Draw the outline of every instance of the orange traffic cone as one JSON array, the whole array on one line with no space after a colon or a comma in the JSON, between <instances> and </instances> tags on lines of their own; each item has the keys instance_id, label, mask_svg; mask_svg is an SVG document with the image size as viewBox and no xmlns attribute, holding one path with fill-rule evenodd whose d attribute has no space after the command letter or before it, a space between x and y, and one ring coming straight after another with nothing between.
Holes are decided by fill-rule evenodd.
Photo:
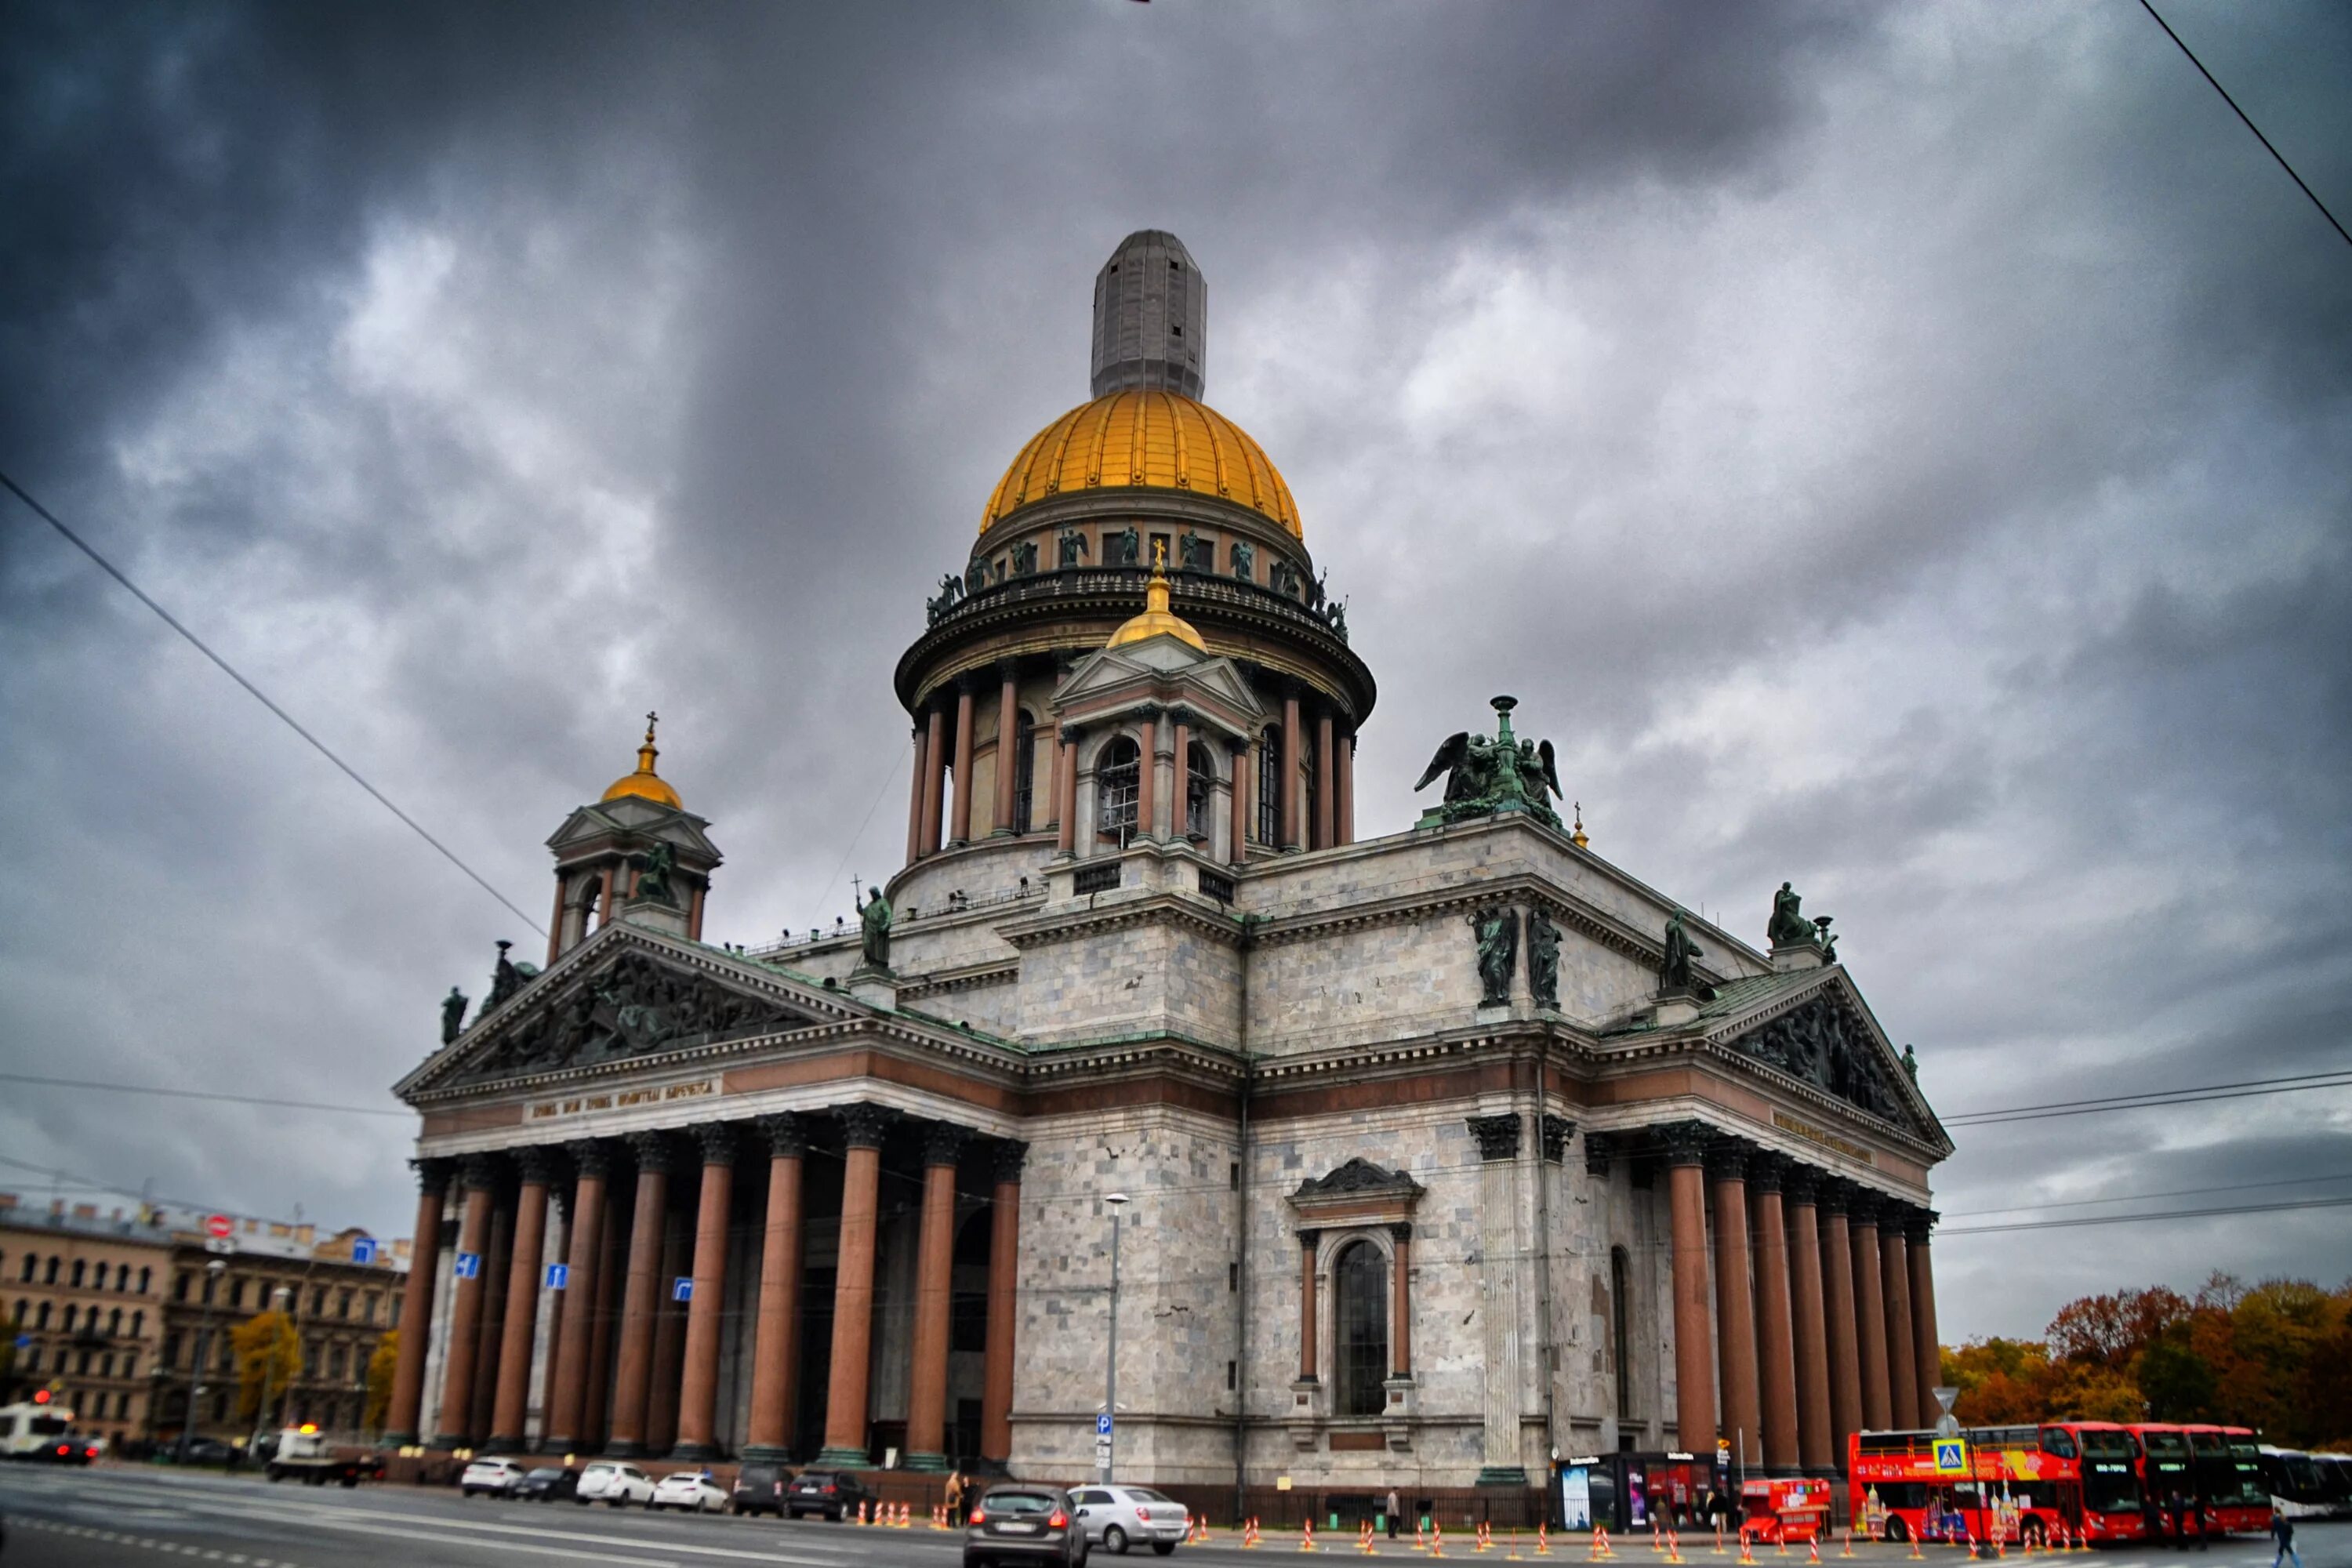
<instances>
[{"instance_id":1,"label":"orange traffic cone","mask_svg":"<svg viewBox=\"0 0 2352 1568\"><path fill-rule=\"evenodd\" d=\"M1433 1516L1431 1543L1431 1554L1435 1557L1444 1556L1442 1518Z\"/></svg>"},{"instance_id":2,"label":"orange traffic cone","mask_svg":"<svg viewBox=\"0 0 2352 1568\"><path fill-rule=\"evenodd\" d=\"M869 1524L868 1512L869 1505L866 1502L860 1501L857 1522L861 1527Z\"/></svg>"},{"instance_id":3,"label":"orange traffic cone","mask_svg":"<svg viewBox=\"0 0 2352 1568\"><path fill-rule=\"evenodd\" d=\"M1822 1561L1818 1552L1817 1535L1808 1537L1806 1542L1810 1563L1818 1564Z\"/></svg>"},{"instance_id":4,"label":"orange traffic cone","mask_svg":"<svg viewBox=\"0 0 2352 1568\"><path fill-rule=\"evenodd\" d=\"M1680 1552L1678 1532L1668 1531L1665 1537L1666 1563L1680 1564L1685 1561Z\"/></svg>"},{"instance_id":5,"label":"orange traffic cone","mask_svg":"<svg viewBox=\"0 0 2352 1568\"><path fill-rule=\"evenodd\" d=\"M1360 1553L1370 1554L1372 1551L1371 1541L1372 1531L1370 1522L1367 1520L1360 1523L1357 1548Z\"/></svg>"},{"instance_id":6,"label":"orange traffic cone","mask_svg":"<svg viewBox=\"0 0 2352 1568\"><path fill-rule=\"evenodd\" d=\"M1851 1558L1854 1555L1852 1543L1852 1532L1850 1527L1843 1531L1841 1557Z\"/></svg>"},{"instance_id":7,"label":"orange traffic cone","mask_svg":"<svg viewBox=\"0 0 2352 1568\"><path fill-rule=\"evenodd\" d=\"M1316 1551L1311 1518L1304 1521L1302 1527L1302 1537L1298 1551L1309 1552Z\"/></svg>"},{"instance_id":8,"label":"orange traffic cone","mask_svg":"<svg viewBox=\"0 0 2352 1568\"><path fill-rule=\"evenodd\" d=\"M1713 1549L1714 1554L1721 1555L1726 1553L1726 1550L1722 1527L1719 1521L1715 1525L1715 1541Z\"/></svg>"},{"instance_id":9,"label":"orange traffic cone","mask_svg":"<svg viewBox=\"0 0 2352 1568\"><path fill-rule=\"evenodd\" d=\"M1606 1531L1596 1522L1593 1532L1593 1552L1599 1559L1605 1560L1613 1559L1615 1555Z\"/></svg>"},{"instance_id":10,"label":"orange traffic cone","mask_svg":"<svg viewBox=\"0 0 2352 1568\"><path fill-rule=\"evenodd\" d=\"M1549 1556L1548 1521L1539 1521L1536 1541L1536 1549L1538 1556Z\"/></svg>"},{"instance_id":11,"label":"orange traffic cone","mask_svg":"<svg viewBox=\"0 0 2352 1568\"><path fill-rule=\"evenodd\" d=\"M1753 1564L1756 1560L1752 1552L1747 1528L1743 1525L1738 1533L1738 1563L1745 1564Z\"/></svg>"},{"instance_id":12,"label":"orange traffic cone","mask_svg":"<svg viewBox=\"0 0 2352 1568\"><path fill-rule=\"evenodd\" d=\"M1260 1545L1260 1534L1257 1518L1250 1515L1244 1522L1242 1546L1246 1549L1255 1549Z\"/></svg>"},{"instance_id":13,"label":"orange traffic cone","mask_svg":"<svg viewBox=\"0 0 2352 1568\"><path fill-rule=\"evenodd\" d=\"M1915 1559L1923 1557L1918 1539L1915 1534L1910 1540L1910 1556Z\"/></svg>"},{"instance_id":14,"label":"orange traffic cone","mask_svg":"<svg viewBox=\"0 0 2352 1568\"><path fill-rule=\"evenodd\" d=\"M1476 1542L1475 1551L1481 1553L1491 1550L1492 1544L1489 1523L1481 1520L1476 1526Z\"/></svg>"},{"instance_id":15,"label":"orange traffic cone","mask_svg":"<svg viewBox=\"0 0 2352 1568\"><path fill-rule=\"evenodd\" d=\"M1789 1555L1785 1533L1784 1530L1776 1536L1776 1555L1784 1556Z\"/></svg>"}]
</instances>

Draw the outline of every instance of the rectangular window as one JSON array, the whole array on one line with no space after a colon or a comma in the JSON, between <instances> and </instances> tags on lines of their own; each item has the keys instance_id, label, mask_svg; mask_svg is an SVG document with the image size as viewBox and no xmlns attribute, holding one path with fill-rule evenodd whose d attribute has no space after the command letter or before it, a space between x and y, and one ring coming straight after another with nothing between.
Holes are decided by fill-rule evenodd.
<instances>
[{"instance_id":1,"label":"rectangular window","mask_svg":"<svg viewBox=\"0 0 2352 1568\"><path fill-rule=\"evenodd\" d=\"M1225 1385L1229 1392L1234 1390L1237 1383L1237 1363L1229 1360L1226 1368Z\"/></svg>"},{"instance_id":2,"label":"rectangular window","mask_svg":"<svg viewBox=\"0 0 2352 1568\"><path fill-rule=\"evenodd\" d=\"M1238 1262L1230 1262L1228 1268L1228 1285L1229 1292L1238 1292Z\"/></svg>"}]
</instances>

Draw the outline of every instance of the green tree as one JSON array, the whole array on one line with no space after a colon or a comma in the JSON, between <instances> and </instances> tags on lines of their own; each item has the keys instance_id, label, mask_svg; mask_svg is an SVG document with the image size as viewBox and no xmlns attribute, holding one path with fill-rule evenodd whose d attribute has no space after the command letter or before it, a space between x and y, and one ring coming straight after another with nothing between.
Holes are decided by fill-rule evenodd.
<instances>
[{"instance_id":1,"label":"green tree","mask_svg":"<svg viewBox=\"0 0 2352 1568\"><path fill-rule=\"evenodd\" d=\"M2194 1422L2212 1419L2219 1384L2213 1366L2192 1348L2186 1329L2178 1327L2160 1335L2141 1352L2136 1377L2151 1419L2162 1422Z\"/></svg>"},{"instance_id":2,"label":"green tree","mask_svg":"<svg viewBox=\"0 0 2352 1568\"><path fill-rule=\"evenodd\" d=\"M237 1414L241 1422L254 1421L263 1413L265 1398L275 1402L299 1374L302 1365L298 1337L289 1316L273 1309L258 1313L229 1331L237 1370Z\"/></svg>"},{"instance_id":3,"label":"green tree","mask_svg":"<svg viewBox=\"0 0 2352 1568\"><path fill-rule=\"evenodd\" d=\"M380 1431L388 1407L396 1369L400 1331L395 1329L387 1331L380 1338L368 1363L366 1381L367 1390L363 1413L363 1426L370 1431Z\"/></svg>"}]
</instances>

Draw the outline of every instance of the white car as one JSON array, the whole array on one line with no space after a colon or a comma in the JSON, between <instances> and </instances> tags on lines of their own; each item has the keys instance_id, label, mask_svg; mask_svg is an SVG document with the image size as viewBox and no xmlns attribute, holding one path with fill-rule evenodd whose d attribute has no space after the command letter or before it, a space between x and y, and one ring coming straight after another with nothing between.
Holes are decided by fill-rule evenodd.
<instances>
[{"instance_id":1,"label":"white car","mask_svg":"<svg viewBox=\"0 0 2352 1568\"><path fill-rule=\"evenodd\" d=\"M615 1461L597 1460L587 1464L576 1489L574 1500L582 1505L600 1500L616 1508L633 1504L652 1505L656 1486L650 1476L634 1465Z\"/></svg>"},{"instance_id":2,"label":"white car","mask_svg":"<svg viewBox=\"0 0 2352 1568\"><path fill-rule=\"evenodd\" d=\"M525 1468L515 1460L504 1458L486 1458L470 1460L461 1477L460 1483L463 1497L469 1499L478 1493L510 1499L520 1494L521 1484L527 1473Z\"/></svg>"},{"instance_id":3,"label":"white car","mask_svg":"<svg viewBox=\"0 0 2352 1568\"><path fill-rule=\"evenodd\" d=\"M1075 1521L1082 1528L1088 1543L1098 1543L1114 1554L1125 1554L1132 1544L1148 1544L1160 1555L1171 1555L1189 1532L1191 1521L1185 1506L1149 1488L1121 1485L1074 1488L1070 1494Z\"/></svg>"},{"instance_id":4,"label":"white car","mask_svg":"<svg viewBox=\"0 0 2352 1568\"><path fill-rule=\"evenodd\" d=\"M719 1512L726 1510L730 1500L729 1493L719 1486L705 1473L695 1471L679 1471L665 1476L655 1488L648 1507L656 1510L674 1508L693 1512Z\"/></svg>"}]
</instances>

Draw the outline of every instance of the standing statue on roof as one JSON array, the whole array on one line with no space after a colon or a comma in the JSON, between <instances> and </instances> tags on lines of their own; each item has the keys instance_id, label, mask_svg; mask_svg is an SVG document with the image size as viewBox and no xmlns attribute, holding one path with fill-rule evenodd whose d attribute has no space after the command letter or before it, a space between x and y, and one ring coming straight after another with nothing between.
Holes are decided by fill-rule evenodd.
<instances>
[{"instance_id":1,"label":"standing statue on roof","mask_svg":"<svg viewBox=\"0 0 2352 1568\"><path fill-rule=\"evenodd\" d=\"M469 999L454 984L442 1003L441 1040L444 1047L453 1042L462 1031L464 1016Z\"/></svg>"},{"instance_id":2,"label":"standing statue on roof","mask_svg":"<svg viewBox=\"0 0 2352 1568\"><path fill-rule=\"evenodd\" d=\"M872 891L871 897L858 907L861 919L861 966L886 971L889 970L889 936L894 916L893 910L878 884Z\"/></svg>"},{"instance_id":3,"label":"standing statue on roof","mask_svg":"<svg viewBox=\"0 0 2352 1568\"><path fill-rule=\"evenodd\" d=\"M1713 1001L1716 993L1694 973L1694 961L1705 954L1690 939L1685 923L1685 910L1674 910L1665 928L1658 981L1660 996L1691 996L1705 1001Z\"/></svg>"}]
</instances>

